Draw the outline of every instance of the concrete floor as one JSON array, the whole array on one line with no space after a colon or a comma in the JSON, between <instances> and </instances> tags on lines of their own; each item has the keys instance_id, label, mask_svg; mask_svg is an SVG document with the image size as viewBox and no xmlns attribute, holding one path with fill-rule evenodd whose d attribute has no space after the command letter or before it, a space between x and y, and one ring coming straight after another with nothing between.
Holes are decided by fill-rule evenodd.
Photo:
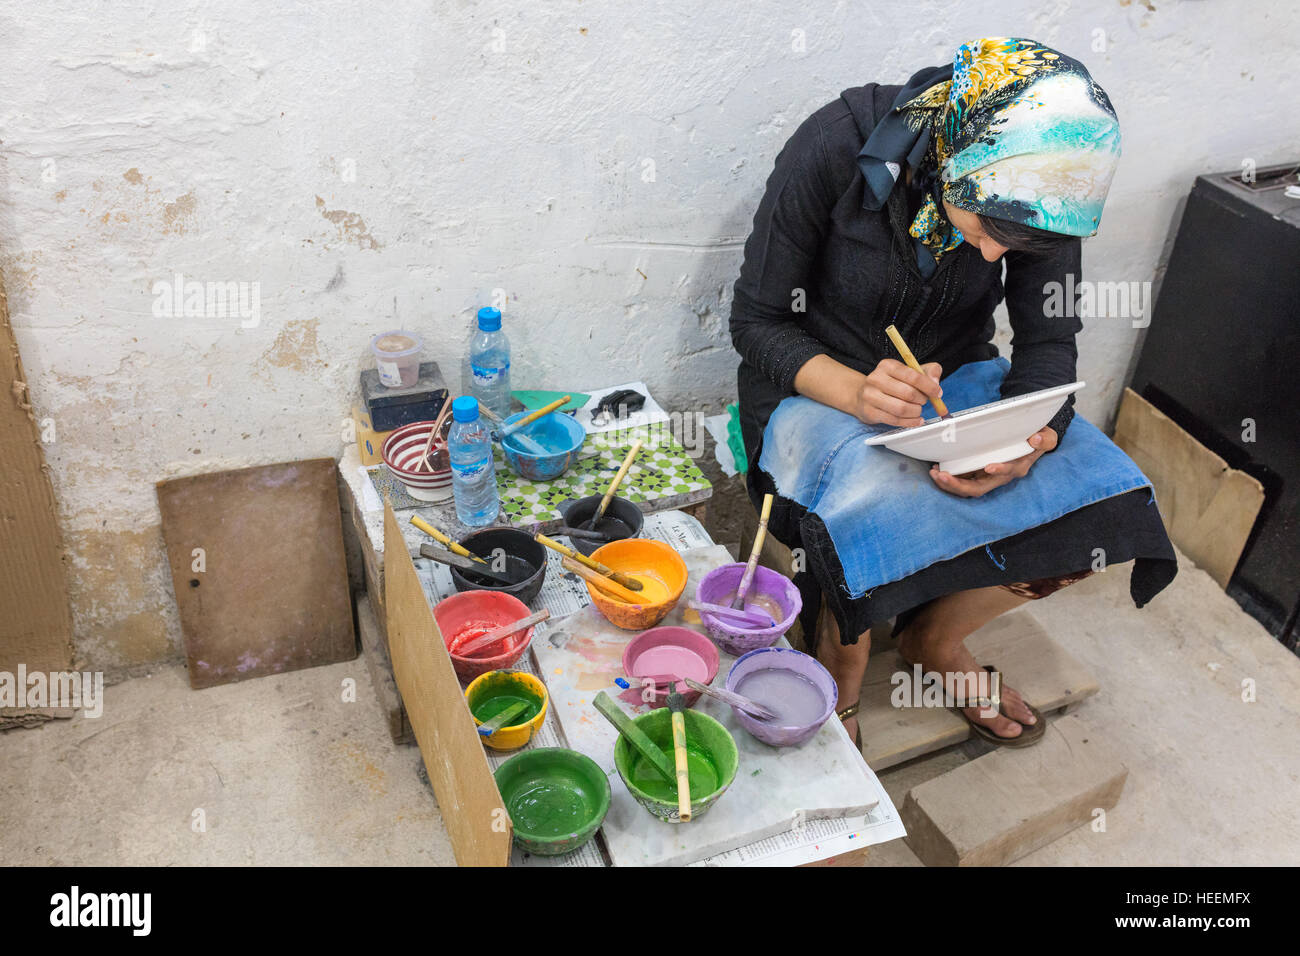
<instances>
[{"instance_id":1,"label":"concrete floor","mask_svg":"<svg viewBox=\"0 0 1300 956\"><path fill-rule=\"evenodd\" d=\"M0 735L0 860L7 864L453 864L452 854L432 792L421 777L418 750L390 744L363 663L358 661L194 692L178 666L107 688L104 715L96 720L79 717ZM1102 689L1076 715L1108 740L1131 769L1126 789L1103 834L1082 827L1021 861L1041 865L1137 864L1300 864L1300 824L1293 809L1300 786L1300 659L1288 653L1198 570L1185 563L1177 581L1146 610L1136 611L1128 598L1128 569L1119 567L1075 585L1028 610L1098 676ZM959 747L886 771L881 778L897 803L912 785L968 760L974 751ZM870 865L919 865L901 840L873 850ZM356 680L356 703L343 702L344 679ZM1256 702L1242 701L1242 680L1255 681ZM193 828L201 808L207 832Z\"/></svg>"}]
</instances>

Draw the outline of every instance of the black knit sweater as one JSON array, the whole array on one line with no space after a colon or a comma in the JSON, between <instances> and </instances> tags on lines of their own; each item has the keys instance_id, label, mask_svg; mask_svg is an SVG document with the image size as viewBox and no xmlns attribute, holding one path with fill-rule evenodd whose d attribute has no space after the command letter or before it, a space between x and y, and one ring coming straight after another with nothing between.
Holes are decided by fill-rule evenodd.
<instances>
[{"instance_id":1,"label":"black knit sweater","mask_svg":"<svg viewBox=\"0 0 1300 956\"><path fill-rule=\"evenodd\" d=\"M1075 381L1076 336L1082 325L1073 315L1050 317L1044 307L1047 284L1080 274L1080 242L1076 238L1048 256L1008 252L1003 262L989 263L966 242L944 255L930 281L921 279L907 230L922 197L904 185L894 190L883 210L863 209L863 180L855 159L876 121L890 109L900 87L872 84L847 90L801 124L779 154L757 212L734 293L729 330L742 360L737 374L742 432L752 465L768 417L782 399L794 394L794 376L811 357L823 353L860 372L869 373L882 358L897 357L883 330L895 323L920 362L940 362L946 375L963 364L995 357L993 310L1005 295L1013 335L1010 371L1001 387L1006 397ZM1073 413L1072 398L1051 423L1062 438Z\"/></svg>"}]
</instances>

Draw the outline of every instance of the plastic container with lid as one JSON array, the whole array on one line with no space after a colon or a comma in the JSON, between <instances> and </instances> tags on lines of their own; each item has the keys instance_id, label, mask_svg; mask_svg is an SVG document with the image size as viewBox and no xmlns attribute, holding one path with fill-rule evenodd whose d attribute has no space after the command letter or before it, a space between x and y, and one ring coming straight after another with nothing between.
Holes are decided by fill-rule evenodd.
<instances>
[{"instance_id":1,"label":"plastic container with lid","mask_svg":"<svg viewBox=\"0 0 1300 956\"><path fill-rule=\"evenodd\" d=\"M420 358L423 345L422 338L416 333L403 330L391 330L375 336L371 341L370 346L375 356L381 384L391 388L414 385L418 381Z\"/></svg>"}]
</instances>

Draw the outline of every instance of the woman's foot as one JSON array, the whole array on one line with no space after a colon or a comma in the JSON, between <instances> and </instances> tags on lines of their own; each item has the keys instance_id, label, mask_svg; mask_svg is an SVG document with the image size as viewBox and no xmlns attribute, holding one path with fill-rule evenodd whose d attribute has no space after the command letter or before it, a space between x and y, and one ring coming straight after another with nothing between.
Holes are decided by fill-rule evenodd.
<instances>
[{"instance_id":1,"label":"woman's foot","mask_svg":"<svg viewBox=\"0 0 1300 956\"><path fill-rule=\"evenodd\" d=\"M956 689L952 675L959 674L979 676L985 674L962 642L946 648L935 641L929 641L909 628L899 636L898 651L909 666L920 665L924 674L936 672L943 676L946 688L950 694ZM983 726L999 737L1011 739L1021 736L1026 726L1033 726L1037 721L1019 692L1004 684L1001 689L1001 713L990 714L988 709L977 707L963 708L963 712L970 720ZM983 696L988 690L968 678L964 682L965 696Z\"/></svg>"},{"instance_id":2,"label":"woman's foot","mask_svg":"<svg viewBox=\"0 0 1300 956\"><path fill-rule=\"evenodd\" d=\"M1024 727L1034 725L1036 720L1020 693L1004 684L1001 690L1001 713L986 717L988 710L977 707L963 708L963 712L974 722L986 727L999 737L1011 739L1020 736L1024 731Z\"/></svg>"}]
</instances>

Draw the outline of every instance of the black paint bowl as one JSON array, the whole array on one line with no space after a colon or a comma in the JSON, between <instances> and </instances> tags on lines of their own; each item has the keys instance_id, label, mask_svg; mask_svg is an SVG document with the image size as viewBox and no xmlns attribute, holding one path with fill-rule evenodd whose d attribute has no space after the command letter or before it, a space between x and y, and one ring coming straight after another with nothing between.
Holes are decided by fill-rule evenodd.
<instances>
[{"instance_id":1,"label":"black paint bowl","mask_svg":"<svg viewBox=\"0 0 1300 956\"><path fill-rule=\"evenodd\" d=\"M510 594L529 606L537 596L543 584L547 561L544 547L526 533L515 529L495 527L477 531L462 539L459 543L472 553L489 561L493 560L495 550L500 549L504 552L508 572L518 571L523 578L518 584L503 585L490 578L480 576L454 567L450 568L452 578L458 592L474 590L500 591Z\"/></svg>"},{"instance_id":2,"label":"black paint bowl","mask_svg":"<svg viewBox=\"0 0 1300 956\"><path fill-rule=\"evenodd\" d=\"M644 516L637 506L627 499L614 495L597 530L609 535L608 540L620 540L639 536L643 526ZM594 515L604 495L593 495L565 503L561 508L566 526L581 530ZM571 538L574 548L585 555L590 555L607 541L584 538Z\"/></svg>"}]
</instances>

